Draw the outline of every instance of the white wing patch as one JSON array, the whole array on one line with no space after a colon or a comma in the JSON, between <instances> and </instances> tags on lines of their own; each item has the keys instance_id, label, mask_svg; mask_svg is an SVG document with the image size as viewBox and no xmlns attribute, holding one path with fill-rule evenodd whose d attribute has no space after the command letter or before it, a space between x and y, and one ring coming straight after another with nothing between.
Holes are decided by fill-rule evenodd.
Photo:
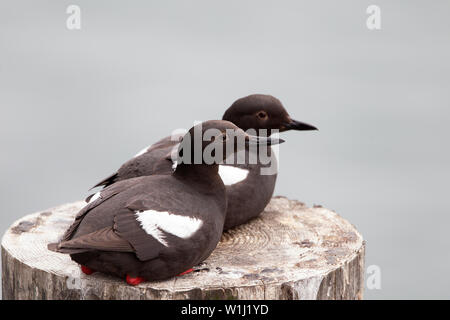
<instances>
[{"instance_id":1,"label":"white wing patch","mask_svg":"<svg viewBox=\"0 0 450 320\"><path fill-rule=\"evenodd\" d=\"M177 167L178 163L178 161L176 160L172 160L172 170L175 171Z\"/></svg>"},{"instance_id":2,"label":"white wing patch","mask_svg":"<svg viewBox=\"0 0 450 320\"><path fill-rule=\"evenodd\" d=\"M89 201L88 204L93 202L99 198L101 197L101 192L98 192L94 194Z\"/></svg>"},{"instance_id":3,"label":"white wing patch","mask_svg":"<svg viewBox=\"0 0 450 320\"><path fill-rule=\"evenodd\" d=\"M138 157L146 153L150 146L147 146L147 147L143 149L134 156L134 158Z\"/></svg>"},{"instance_id":4,"label":"white wing patch","mask_svg":"<svg viewBox=\"0 0 450 320\"><path fill-rule=\"evenodd\" d=\"M163 231L184 239L191 237L194 233L198 231L203 224L203 221L199 219L190 217L177 215L166 212L161 212L153 210L148 210L146 211L141 211L136 213L137 219L146 233L152 236L162 244L167 247L169 246L165 238Z\"/></svg>"},{"instance_id":5,"label":"white wing patch","mask_svg":"<svg viewBox=\"0 0 450 320\"><path fill-rule=\"evenodd\" d=\"M228 186L231 185L238 183L246 179L248 175L249 171L245 169L239 168L233 166L219 165L219 174L224 184Z\"/></svg>"}]
</instances>

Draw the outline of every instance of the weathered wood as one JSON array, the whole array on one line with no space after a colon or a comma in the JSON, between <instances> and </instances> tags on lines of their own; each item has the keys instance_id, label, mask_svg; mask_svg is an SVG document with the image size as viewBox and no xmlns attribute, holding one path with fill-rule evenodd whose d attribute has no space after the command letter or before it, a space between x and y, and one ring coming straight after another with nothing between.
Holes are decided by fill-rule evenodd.
<instances>
[{"instance_id":1,"label":"weathered wood","mask_svg":"<svg viewBox=\"0 0 450 320\"><path fill-rule=\"evenodd\" d=\"M192 273L165 281L146 283L133 287L126 284L124 280L103 275L99 273L88 276L81 273L78 266L66 255L48 251L47 244L58 240L84 203L80 202L64 205L42 212L29 215L17 221L5 234L2 241L2 261L3 299L361 299L363 295L364 277L364 241L356 229L336 213L321 207L308 208L299 202L276 196L261 216L247 224L231 230L223 235L222 240L211 256Z\"/></svg>"}]
</instances>

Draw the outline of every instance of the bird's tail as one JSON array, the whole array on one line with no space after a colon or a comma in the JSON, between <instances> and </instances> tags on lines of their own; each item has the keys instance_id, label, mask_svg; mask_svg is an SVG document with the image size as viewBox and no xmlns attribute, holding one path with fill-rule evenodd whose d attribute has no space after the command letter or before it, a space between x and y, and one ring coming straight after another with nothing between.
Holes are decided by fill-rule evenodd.
<instances>
[{"instance_id":1,"label":"bird's tail","mask_svg":"<svg viewBox=\"0 0 450 320\"><path fill-rule=\"evenodd\" d=\"M89 190L91 190L97 187L104 186L102 187L106 187L116 182L117 182L118 177L118 173L117 172L113 174L104 179L98 183Z\"/></svg>"},{"instance_id":2,"label":"bird's tail","mask_svg":"<svg viewBox=\"0 0 450 320\"><path fill-rule=\"evenodd\" d=\"M49 251L50 251L67 254L73 254L85 252L90 250L75 248L69 248L61 247L60 248L59 243L49 243L47 247Z\"/></svg>"}]
</instances>

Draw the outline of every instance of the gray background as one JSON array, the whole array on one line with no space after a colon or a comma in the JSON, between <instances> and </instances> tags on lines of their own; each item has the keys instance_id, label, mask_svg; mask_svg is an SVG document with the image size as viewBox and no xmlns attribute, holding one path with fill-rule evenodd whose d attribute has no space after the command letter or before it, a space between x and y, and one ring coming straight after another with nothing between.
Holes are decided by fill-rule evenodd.
<instances>
[{"instance_id":1,"label":"gray background","mask_svg":"<svg viewBox=\"0 0 450 320\"><path fill-rule=\"evenodd\" d=\"M235 99L251 93L268 93L280 98L293 117L317 125L321 132L293 132L281 134L287 141L281 148L281 166L276 193L304 201L309 205L320 204L335 210L358 227L367 241L367 265L379 265L382 273L382 290L366 290L366 298L449 298L447 272L450 266L448 228L450 220L448 199L450 154L448 146L450 109L450 1L444 1L146 1L10 1L0 3L0 134L1 148L0 169L0 232L4 232L12 222L25 214L83 198L91 185L107 175L142 148L178 128L190 127L194 120L218 119ZM380 5L382 13L382 31L369 31L366 27L366 7L371 4ZM82 30L66 30L66 6L78 4L82 11Z\"/></svg>"}]
</instances>

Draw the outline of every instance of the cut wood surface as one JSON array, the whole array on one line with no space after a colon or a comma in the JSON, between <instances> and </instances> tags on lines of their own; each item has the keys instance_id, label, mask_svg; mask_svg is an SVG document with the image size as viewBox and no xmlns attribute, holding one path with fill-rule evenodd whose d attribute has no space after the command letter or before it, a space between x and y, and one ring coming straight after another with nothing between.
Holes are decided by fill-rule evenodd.
<instances>
[{"instance_id":1,"label":"cut wood surface","mask_svg":"<svg viewBox=\"0 0 450 320\"><path fill-rule=\"evenodd\" d=\"M47 243L57 242L85 202L71 203L26 216L15 222L2 238L2 287L3 299L362 299L364 283L364 241L354 226L334 212L318 206L310 208L299 202L281 197L274 197L261 216L246 224L224 233L221 241L210 257L189 274L164 281L143 283L135 287L128 285L124 280L98 273L88 276L81 273L79 266L66 255L47 250Z\"/></svg>"}]
</instances>

